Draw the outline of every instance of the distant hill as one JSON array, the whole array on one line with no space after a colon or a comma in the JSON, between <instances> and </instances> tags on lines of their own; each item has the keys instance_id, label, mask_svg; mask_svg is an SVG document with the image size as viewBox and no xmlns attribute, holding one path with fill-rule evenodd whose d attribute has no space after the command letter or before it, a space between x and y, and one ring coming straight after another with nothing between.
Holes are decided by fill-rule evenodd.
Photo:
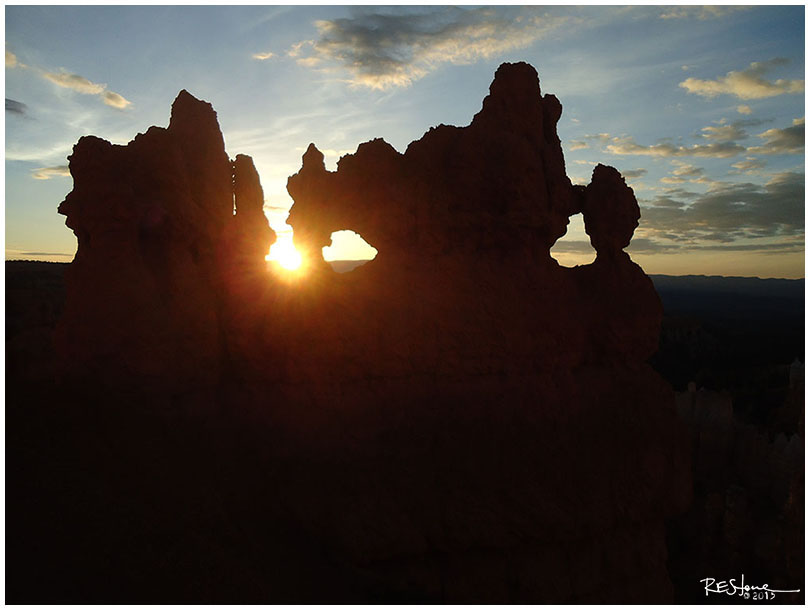
<instances>
[{"instance_id":1,"label":"distant hill","mask_svg":"<svg viewBox=\"0 0 810 610\"><path fill-rule=\"evenodd\" d=\"M692 275L684 276L650 275L664 305L665 311L668 315L708 315L713 318L732 320L766 318L770 316L785 315L804 318L804 279L793 280L785 279L766 279L739 277L705 276Z\"/></svg>"},{"instance_id":2,"label":"distant hill","mask_svg":"<svg viewBox=\"0 0 810 610\"><path fill-rule=\"evenodd\" d=\"M327 261L332 267L334 271L340 273L344 273L352 270L370 261L367 260L335 260L333 261Z\"/></svg>"}]
</instances>

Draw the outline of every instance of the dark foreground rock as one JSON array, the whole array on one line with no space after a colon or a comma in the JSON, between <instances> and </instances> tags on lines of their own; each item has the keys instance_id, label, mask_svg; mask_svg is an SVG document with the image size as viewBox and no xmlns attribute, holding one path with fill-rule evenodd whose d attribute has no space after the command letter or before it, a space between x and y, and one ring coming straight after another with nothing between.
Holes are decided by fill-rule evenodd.
<instances>
[{"instance_id":1,"label":"dark foreground rock","mask_svg":"<svg viewBox=\"0 0 810 610\"><path fill-rule=\"evenodd\" d=\"M541 94L536 71L526 64L504 64L498 71L482 109L467 128L438 126L400 153L380 139L363 144L329 173L317 148L309 146L300 171L289 179L296 244L306 257L307 272L295 280L265 273L262 259L274 237L261 214L262 190L249 157L227 158L212 107L183 92L175 102L169 129L152 128L123 148L91 137L81 139L69 160L75 188L59 208L79 238L79 250L67 277L67 301L55 333L54 376L48 383L14 388L11 422L21 422L8 448L15 461L8 481L18 500L9 511L9 601L22 602L567 602L665 602L674 599L667 567L665 521L687 509L691 496L687 431L677 418L672 388L646 363L657 347L662 308L652 282L624 251L640 216L632 191L614 169L599 165L588 188L571 186L556 129L563 108L554 96ZM320 256L333 231L353 229L380 252L374 260L344 275L333 272ZM593 265L564 269L548 254L572 215L581 212L598 255Z\"/></svg>"}]
</instances>

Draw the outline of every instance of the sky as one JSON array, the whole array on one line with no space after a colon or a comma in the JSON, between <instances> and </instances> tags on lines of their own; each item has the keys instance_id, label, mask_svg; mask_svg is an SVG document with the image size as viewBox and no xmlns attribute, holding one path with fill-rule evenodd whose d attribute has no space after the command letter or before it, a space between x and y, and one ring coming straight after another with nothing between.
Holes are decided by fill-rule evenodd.
<instances>
[{"instance_id":1,"label":"sky","mask_svg":"<svg viewBox=\"0 0 810 610\"><path fill-rule=\"evenodd\" d=\"M66 160L78 138L89 133L123 145L152 125L167 126L171 103L181 89L214 104L229 155L248 154L254 159L265 192L265 212L281 243L292 238L285 220L292 201L286 191L286 179L300 169L302 155L311 141L324 153L328 169L363 142L381 136L400 151L437 124L467 125L479 110L495 71L502 62L527 61L538 70L542 92L556 94L564 108L558 128L571 181L586 185L597 162L616 167L634 190L643 214L628 252L648 273L804 278L804 6L688 6L358 7L324 6L6 6L5 221L6 258L70 261L77 241L55 209L72 187ZM563 265L588 264L594 255L578 215L551 253ZM369 259L375 252L358 237L344 232L325 253L327 259Z\"/></svg>"}]
</instances>

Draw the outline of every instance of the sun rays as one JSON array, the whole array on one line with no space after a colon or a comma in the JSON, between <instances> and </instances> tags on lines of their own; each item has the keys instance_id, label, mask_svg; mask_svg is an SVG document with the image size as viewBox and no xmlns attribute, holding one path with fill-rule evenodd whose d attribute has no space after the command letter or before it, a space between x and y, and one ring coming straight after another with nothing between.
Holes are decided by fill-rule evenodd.
<instances>
[{"instance_id":1,"label":"sun rays","mask_svg":"<svg viewBox=\"0 0 810 610\"><path fill-rule=\"evenodd\" d=\"M277 242L272 245L268 254L265 258L267 261L276 263L284 269L288 271L300 273L304 270L303 259L301 255L294 246L291 234L280 234Z\"/></svg>"}]
</instances>

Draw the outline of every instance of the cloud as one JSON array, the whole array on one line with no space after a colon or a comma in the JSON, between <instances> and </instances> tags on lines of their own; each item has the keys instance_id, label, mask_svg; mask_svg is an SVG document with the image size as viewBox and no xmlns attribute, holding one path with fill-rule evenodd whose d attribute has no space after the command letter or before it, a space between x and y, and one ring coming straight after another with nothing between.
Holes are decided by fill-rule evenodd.
<instances>
[{"instance_id":1,"label":"cloud","mask_svg":"<svg viewBox=\"0 0 810 610\"><path fill-rule=\"evenodd\" d=\"M746 115L750 115L753 111L751 107L747 105L738 105L736 109L738 113Z\"/></svg>"},{"instance_id":2,"label":"cloud","mask_svg":"<svg viewBox=\"0 0 810 610\"><path fill-rule=\"evenodd\" d=\"M757 136L767 141L764 145L749 148L748 152L752 154L800 154L804 152L805 129L804 118L794 120L792 126L782 129L775 128L765 131Z\"/></svg>"},{"instance_id":3,"label":"cloud","mask_svg":"<svg viewBox=\"0 0 810 610\"><path fill-rule=\"evenodd\" d=\"M648 173L646 169L640 168L632 170L625 170L621 172L622 176L626 178L638 178L643 176Z\"/></svg>"},{"instance_id":4,"label":"cloud","mask_svg":"<svg viewBox=\"0 0 810 610\"><path fill-rule=\"evenodd\" d=\"M299 58L306 47L312 47L316 44L314 40L304 40L295 43L290 47L286 53L288 57L295 58Z\"/></svg>"},{"instance_id":5,"label":"cloud","mask_svg":"<svg viewBox=\"0 0 810 610\"><path fill-rule=\"evenodd\" d=\"M42 77L61 87L70 89L81 94L90 95L98 95L105 104L116 108L123 109L130 105L131 102L119 94L108 90L106 84L95 83L84 77L79 75L62 71L57 73L49 72L42 72Z\"/></svg>"},{"instance_id":6,"label":"cloud","mask_svg":"<svg viewBox=\"0 0 810 610\"><path fill-rule=\"evenodd\" d=\"M710 244L689 247L690 250L719 251L739 252L746 251L779 252L804 252L804 242L783 241L778 243L746 244Z\"/></svg>"},{"instance_id":7,"label":"cloud","mask_svg":"<svg viewBox=\"0 0 810 610\"><path fill-rule=\"evenodd\" d=\"M585 140L590 141L595 141L601 144L606 144L610 139L610 134L606 133L600 133L598 134L586 134L584 137Z\"/></svg>"},{"instance_id":8,"label":"cloud","mask_svg":"<svg viewBox=\"0 0 810 610\"><path fill-rule=\"evenodd\" d=\"M628 249L635 253L656 253L676 251L680 248L677 244L666 244L643 237L634 237ZM558 254L562 253L571 254L594 254L594 249L590 242L585 240L560 240L553 245L553 252Z\"/></svg>"},{"instance_id":9,"label":"cloud","mask_svg":"<svg viewBox=\"0 0 810 610\"><path fill-rule=\"evenodd\" d=\"M748 9L747 7L739 6L676 6L672 7L662 7L662 11L659 17L663 19L671 19L696 18L700 20L704 20L726 16L735 12Z\"/></svg>"},{"instance_id":10,"label":"cloud","mask_svg":"<svg viewBox=\"0 0 810 610\"><path fill-rule=\"evenodd\" d=\"M43 77L61 87L68 88L83 94L96 95L103 93L106 87L105 85L95 83L79 75L65 72L56 73L44 72Z\"/></svg>"},{"instance_id":11,"label":"cloud","mask_svg":"<svg viewBox=\"0 0 810 610\"><path fill-rule=\"evenodd\" d=\"M672 172L675 176L690 178L698 178L704 175L704 169L700 167L677 161L672 162L677 168Z\"/></svg>"},{"instance_id":12,"label":"cloud","mask_svg":"<svg viewBox=\"0 0 810 610\"><path fill-rule=\"evenodd\" d=\"M686 182L697 183L713 183L713 181L706 176L703 168L678 161L672 161L672 164L676 166L671 175L660 179L660 182L667 184L681 184Z\"/></svg>"},{"instance_id":13,"label":"cloud","mask_svg":"<svg viewBox=\"0 0 810 610\"><path fill-rule=\"evenodd\" d=\"M763 160L757 159L753 157L749 157L742 161L731 164L731 166L739 171L739 173L753 173L757 170L765 167L768 164Z\"/></svg>"},{"instance_id":14,"label":"cloud","mask_svg":"<svg viewBox=\"0 0 810 610\"><path fill-rule=\"evenodd\" d=\"M5 110L14 114L25 115L27 111L27 105L23 103L9 98L5 98Z\"/></svg>"},{"instance_id":15,"label":"cloud","mask_svg":"<svg viewBox=\"0 0 810 610\"><path fill-rule=\"evenodd\" d=\"M5 64L6 68L13 68L19 65L16 55L6 49L5 54Z\"/></svg>"},{"instance_id":16,"label":"cloud","mask_svg":"<svg viewBox=\"0 0 810 610\"><path fill-rule=\"evenodd\" d=\"M68 166L64 165L59 166L45 167L33 170L32 175L33 178L39 180L46 180L58 177L70 177L71 175Z\"/></svg>"},{"instance_id":17,"label":"cloud","mask_svg":"<svg viewBox=\"0 0 810 610\"><path fill-rule=\"evenodd\" d=\"M9 250L7 248L6 253L8 257L8 255L15 256L50 256L69 257L73 258L74 254L59 252L39 252L31 251Z\"/></svg>"},{"instance_id":18,"label":"cloud","mask_svg":"<svg viewBox=\"0 0 810 610\"><path fill-rule=\"evenodd\" d=\"M722 119L715 125L705 127L701 129L699 136L710 141L721 142L730 142L747 138L750 135L745 131L744 127L758 126L770 121L759 119L739 119L731 123L727 123L726 119Z\"/></svg>"},{"instance_id":19,"label":"cloud","mask_svg":"<svg viewBox=\"0 0 810 610\"><path fill-rule=\"evenodd\" d=\"M667 200L673 203L677 203L677 207L682 207L688 204L681 201L677 201L671 198L678 197L682 199L692 200L700 196L700 194L696 192L686 190L680 187L669 188L664 190L666 197L657 199L656 202Z\"/></svg>"},{"instance_id":20,"label":"cloud","mask_svg":"<svg viewBox=\"0 0 810 610\"><path fill-rule=\"evenodd\" d=\"M744 127L761 125L770 121L758 119L743 119L728 123L723 118L718 125L703 127L698 135L706 142L687 146L672 143L668 138L651 145L640 145L631 136L611 137L607 134L598 134L598 136L584 136L585 140L599 139L602 143L606 143L605 152L618 155L646 155L659 158L680 157L731 158L743 153L754 154L789 154L802 153L804 149L804 118L793 120L793 125L784 129L770 129L757 136L767 141L764 145L747 148L737 141L751 137ZM673 184L684 182L678 178L686 175L675 170L672 177L662 178L661 182Z\"/></svg>"},{"instance_id":21,"label":"cloud","mask_svg":"<svg viewBox=\"0 0 810 610\"><path fill-rule=\"evenodd\" d=\"M121 109L125 108L132 103L119 94L111 91L105 91L102 97L104 103L110 106Z\"/></svg>"},{"instance_id":22,"label":"cloud","mask_svg":"<svg viewBox=\"0 0 810 610\"><path fill-rule=\"evenodd\" d=\"M784 172L772 176L764 186L750 183L713 183L707 192L694 197L691 203L676 200L671 197L661 197L645 203L642 213L642 224L645 230L672 235L686 241L705 240L720 242L731 242L743 238L759 238L804 235L804 173Z\"/></svg>"},{"instance_id":23,"label":"cloud","mask_svg":"<svg viewBox=\"0 0 810 610\"><path fill-rule=\"evenodd\" d=\"M726 158L733 157L746 151L744 147L734 142L713 142L709 144L698 144L687 147L666 142L662 142L648 146L644 146L637 143L630 137L614 137L606 148L609 153L620 155L647 155L655 157L680 157L689 156L719 158Z\"/></svg>"},{"instance_id":24,"label":"cloud","mask_svg":"<svg viewBox=\"0 0 810 610\"><path fill-rule=\"evenodd\" d=\"M748 135L739 124L728 124L730 125L710 126L702 128L702 136L710 141L723 142L728 142L746 138Z\"/></svg>"},{"instance_id":25,"label":"cloud","mask_svg":"<svg viewBox=\"0 0 810 610\"><path fill-rule=\"evenodd\" d=\"M763 75L772 68L787 64L788 60L784 58L776 58L762 62L754 62L746 69L739 71L732 71L716 80L704 80L690 77L678 85L691 93L710 98L723 94L732 95L744 100L766 98L784 94L804 92L804 80L794 80L778 79L772 82L764 79Z\"/></svg>"},{"instance_id":26,"label":"cloud","mask_svg":"<svg viewBox=\"0 0 810 610\"><path fill-rule=\"evenodd\" d=\"M469 64L516 49L525 48L572 19L532 9L499 11L489 8L464 9L454 7L436 8L419 13L393 14L378 11L360 13L348 18L316 21L318 40L297 42L286 53L305 67L347 71L351 84L377 89L407 86L445 64Z\"/></svg>"},{"instance_id":27,"label":"cloud","mask_svg":"<svg viewBox=\"0 0 810 610\"><path fill-rule=\"evenodd\" d=\"M598 134L588 134L584 135L582 140L572 140L569 149L571 151L590 148L592 143L596 143L603 146L609 142L611 138L610 134L606 133L600 133Z\"/></svg>"},{"instance_id":28,"label":"cloud","mask_svg":"<svg viewBox=\"0 0 810 610\"><path fill-rule=\"evenodd\" d=\"M275 56L276 55L272 52L265 52L261 53L256 53L252 55L252 58L258 60L266 60L271 58Z\"/></svg>"}]
</instances>

